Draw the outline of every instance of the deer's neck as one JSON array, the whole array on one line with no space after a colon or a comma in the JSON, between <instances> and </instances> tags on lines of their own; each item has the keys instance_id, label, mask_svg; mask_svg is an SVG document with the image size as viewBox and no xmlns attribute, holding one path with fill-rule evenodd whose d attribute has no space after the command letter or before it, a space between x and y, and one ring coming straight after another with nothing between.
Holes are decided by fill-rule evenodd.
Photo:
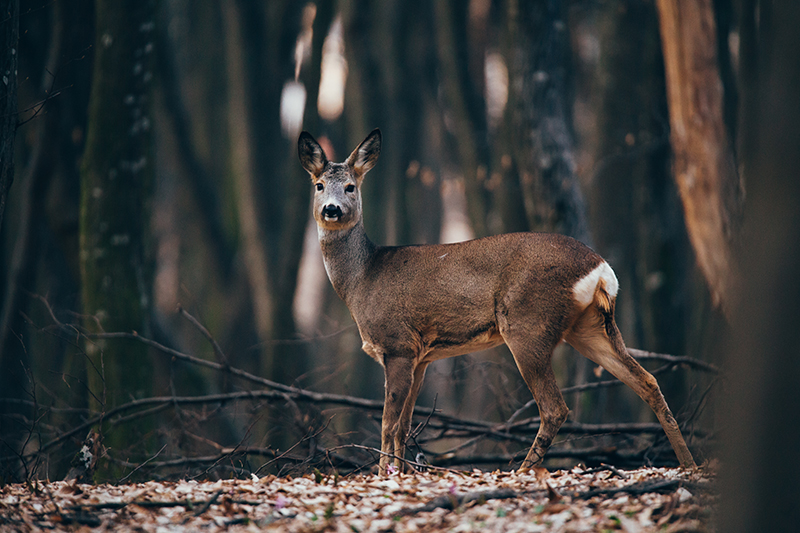
<instances>
[{"instance_id":1,"label":"deer's neck","mask_svg":"<svg viewBox=\"0 0 800 533\"><path fill-rule=\"evenodd\" d=\"M334 289L341 298L347 302L347 297L352 288L356 286L363 277L370 257L377 247L368 239L363 226L363 221L359 221L355 226L347 230L333 231L318 228L319 239L326 271Z\"/></svg>"}]
</instances>

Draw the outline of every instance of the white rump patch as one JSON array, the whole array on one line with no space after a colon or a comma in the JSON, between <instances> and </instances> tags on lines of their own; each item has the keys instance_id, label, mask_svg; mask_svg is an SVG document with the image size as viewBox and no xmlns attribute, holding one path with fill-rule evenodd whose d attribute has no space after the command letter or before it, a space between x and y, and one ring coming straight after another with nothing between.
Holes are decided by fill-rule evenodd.
<instances>
[{"instance_id":1,"label":"white rump patch","mask_svg":"<svg viewBox=\"0 0 800 533\"><path fill-rule=\"evenodd\" d=\"M586 307L592 302L598 282L602 279L605 283L606 290L612 298L616 297L618 291L619 285L618 281L612 269L607 262L603 261L589 273L576 282L573 288L573 292L575 299L581 306Z\"/></svg>"}]
</instances>

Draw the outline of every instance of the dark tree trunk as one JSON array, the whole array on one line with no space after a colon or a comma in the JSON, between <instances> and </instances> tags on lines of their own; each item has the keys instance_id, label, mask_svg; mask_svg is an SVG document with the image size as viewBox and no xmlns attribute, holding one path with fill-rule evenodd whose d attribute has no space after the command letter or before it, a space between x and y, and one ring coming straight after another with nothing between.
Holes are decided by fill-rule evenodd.
<instances>
[{"instance_id":1,"label":"dark tree trunk","mask_svg":"<svg viewBox=\"0 0 800 533\"><path fill-rule=\"evenodd\" d=\"M743 25L751 30L741 57L748 57L746 92L743 97L740 155L748 186L741 246L737 254L742 266L743 289L733 302L733 336L723 349L727 356L729 382L725 399L722 423L725 451L720 483L723 495L717 530L735 533L758 531L792 531L800 521L800 484L800 464L797 460L797 451L800 447L800 425L796 423L797 407L800 403L800 344L797 332L797 303L800 298L800 279L797 268L800 263L800 180L796 177L800 163L800 107L796 104L800 90L800 32L800 3L790 2L758 2L758 12L754 9L756 2L744 2Z\"/></svg>"},{"instance_id":2,"label":"dark tree trunk","mask_svg":"<svg viewBox=\"0 0 800 533\"><path fill-rule=\"evenodd\" d=\"M466 3L444 0L435 3L436 33L441 85L450 121L449 130L453 138L453 151L458 162L463 179L467 202L467 214L476 237L488 235L487 219L489 200L486 184L488 169L488 146L486 140L485 114L481 95L470 75L468 48L466 36L467 17L464 11ZM482 57L479 62L482 66Z\"/></svg>"},{"instance_id":3,"label":"dark tree trunk","mask_svg":"<svg viewBox=\"0 0 800 533\"><path fill-rule=\"evenodd\" d=\"M152 1L131 0L122 3L99 0L96 4L96 49L86 144L81 173L80 255L85 326L90 330L135 331L148 336L152 281L148 236L154 160L151 142L151 88L153 84L154 8ZM88 372L96 410L103 410L121 403L132 397L143 397L151 394L153 381L152 362L147 349L139 343L116 343L112 346L101 342L88 341L85 347L91 361ZM125 449L140 441L148 431L146 423L130 430L118 429L105 437L105 445L117 450ZM111 471L101 471L98 475L107 476Z\"/></svg>"},{"instance_id":4,"label":"dark tree trunk","mask_svg":"<svg viewBox=\"0 0 800 533\"><path fill-rule=\"evenodd\" d=\"M600 69L596 94L598 106L596 165L590 184L592 226L597 247L617 272L621 285L617 307L620 325L628 345L666 353L685 353L692 314L689 300L693 269L676 187L671 177L668 120L665 102L664 74L658 30L658 15L654 5L634 0L608 5L600 15ZM592 402L594 413L619 412L598 402ZM671 394L666 381L660 384L669 398L679 396Z\"/></svg>"},{"instance_id":5,"label":"dark tree trunk","mask_svg":"<svg viewBox=\"0 0 800 533\"><path fill-rule=\"evenodd\" d=\"M286 347L278 341L295 337L295 325L291 312L302 245L309 185L301 175L294 154L295 139L286 139L281 130L279 106L283 83L291 79L293 71L293 48L300 30L303 5L292 2L274 3L265 8L253 3L232 1L224 4L229 101L229 123L233 169L245 267L251 291L256 329L260 343L260 361L256 366L261 374L281 382L289 382L305 372L305 358L297 346ZM330 22L330 8L327 13L323 5L317 9L311 65L304 67L304 75L316 71L316 83L308 79L306 116L316 116L316 93L319 77L319 60L322 42Z\"/></svg>"},{"instance_id":6,"label":"dark tree trunk","mask_svg":"<svg viewBox=\"0 0 800 533\"><path fill-rule=\"evenodd\" d=\"M569 77L569 42L563 4L557 0L542 2L519 2L508 0L509 23L514 25L515 38L509 50L509 105L513 111L509 136L514 164L518 171L529 230L552 231L567 234L587 243L591 243L583 197L576 175Z\"/></svg>"},{"instance_id":7,"label":"dark tree trunk","mask_svg":"<svg viewBox=\"0 0 800 533\"><path fill-rule=\"evenodd\" d=\"M19 0L4 0L0 5L0 26L3 36L0 47L0 74L2 78L2 96L0 100L0 230L2 230L7 196L14 177L14 143L18 121L17 108L17 74L19 30Z\"/></svg>"}]
</instances>

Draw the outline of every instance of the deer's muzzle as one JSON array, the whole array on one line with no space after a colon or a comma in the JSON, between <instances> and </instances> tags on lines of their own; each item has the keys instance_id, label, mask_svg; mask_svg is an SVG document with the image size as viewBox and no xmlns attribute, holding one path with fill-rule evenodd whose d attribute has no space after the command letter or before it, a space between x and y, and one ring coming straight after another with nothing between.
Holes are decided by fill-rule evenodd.
<instances>
[{"instance_id":1,"label":"deer's muzzle","mask_svg":"<svg viewBox=\"0 0 800 533\"><path fill-rule=\"evenodd\" d=\"M327 204L329 205L324 206L322 210L322 217L325 219L331 219L338 220L343 215L342 211L340 207L332 204Z\"/></svg>"}]
</instances>

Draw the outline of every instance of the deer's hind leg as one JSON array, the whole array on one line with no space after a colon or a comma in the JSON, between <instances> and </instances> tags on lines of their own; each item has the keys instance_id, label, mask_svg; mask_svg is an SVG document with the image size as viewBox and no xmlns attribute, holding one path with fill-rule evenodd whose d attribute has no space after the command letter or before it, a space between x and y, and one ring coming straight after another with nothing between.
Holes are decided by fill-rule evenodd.
<instances>
[{"instance_id":1,"label":"deer's hind leg","mask_svg":"<svg viewBox=\"0 0 800 533\"><path fill-rule=\"evenodd\" d=\"M655 378L648 372L628 353L613 317L613 306L604 312L601 307L593 303L586 309L566 335L565 340L587 358L601 366L628 386L651 407L663 428L682 466L690 468L696 465Z\"/></svg>"},{"instance_id":2,"label":"deer's hind leg","mask_svg":"<svg viewBox=\"0 0 800 533\"><path fill-rule=\"evenodd\" d=\"M519 469L524 470L540 465L559 429L567 417L569 410L564 400L552 369L551 360L553 351L561 339L562 330L558 325L539 322L537 325L530 325L530 320L514 321L512 325L505 321L500 322L500 331L513 356L520 371L538 406L541 422L534 442Z\"/></svg>"}]
</instances>

